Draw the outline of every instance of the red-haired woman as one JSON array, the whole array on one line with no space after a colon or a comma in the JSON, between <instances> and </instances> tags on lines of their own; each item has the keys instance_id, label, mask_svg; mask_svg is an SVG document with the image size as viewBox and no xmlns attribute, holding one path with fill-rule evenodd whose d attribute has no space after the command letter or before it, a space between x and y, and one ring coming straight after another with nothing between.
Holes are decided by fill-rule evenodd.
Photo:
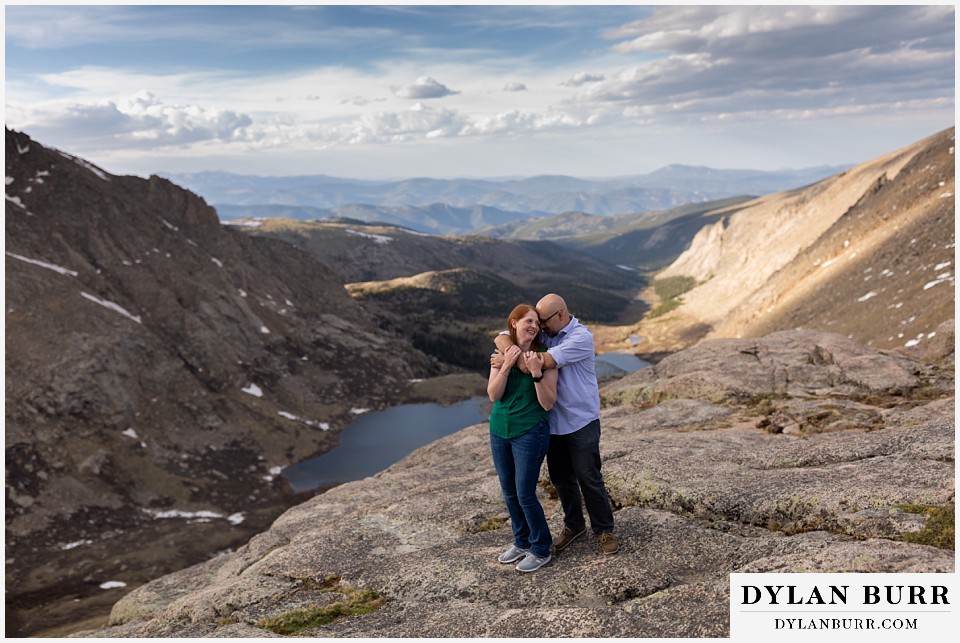
<instances>
[{"instance_id":1,"label":"red-haired woman","mask_svg":"<svg viewBox=\"0 0 960 643\"><path fill-rule=\"evenodd\" d=\"M550 561L552 540L543 509L536 495L536 490L542 463L548 451L550 434L547 416L557 397L557 369L543 370L543 348L539 342L540 324L536 309L528 304L521 304L513 309L506 322L514 345L506 350L502 367L491 367L487 391L494 404L490 417L491 451L510 518L514 537L514 543L498 557L500 563L510 563L520 560L515 569L522 572L533 572ZM522 358L530 373L525 373L516 365Z\"/></svg>"}]
</instances>

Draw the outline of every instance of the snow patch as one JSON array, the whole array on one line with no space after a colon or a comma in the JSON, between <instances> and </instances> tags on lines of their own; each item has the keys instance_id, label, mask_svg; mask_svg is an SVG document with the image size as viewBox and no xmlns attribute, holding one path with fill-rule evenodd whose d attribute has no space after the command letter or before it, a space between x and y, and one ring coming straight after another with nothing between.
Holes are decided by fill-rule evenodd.
<instances>
[{"instance_id":1,"label":"snow patch","mask_svg":"<svg viewBox=\"0 0 960 643\"><path fill-rule=\"evenodd\" d=\"M6 200L21 208L22 209L26 209L26 207L23 203L18 196L13 196L5 194Z\"/></svg>"},{"instance_id":2,"label":"snow patch","mask_svg":"<svg viewBox=\"0 0 960 643\"><path fill-rule=\"evenodd\" d=\"M857 299L858 302L862 302L867 300L877 295L877 293L873 291L871 291L866 294L862 296Z\"/></svg>"},{"instance_id":3,"label":"snow patch","mask_svg":"<svg viewBox=\"0 0 960 643\"><path fill-rule=\"evenodd\" d=\"M99 178L105 181L110 181L110 178L100 169L94 165L80 158L68 154L61 151L58 152L66 158L73 161L78 165L90 171Z\"/></svg>"},{"instance_id":4,"label":"snow patch","mask_svg":"<svg viewBox=\"0 0 960 643\"><path fill-rule=\"evenodd\" d=\"M122 307L115 303L101 299L95 296L85 292L80 292L81 296L108 309L118 313L141 325L142 323L140 316L134 315Z\"/></svg>"},{"instance_id":5,"label":"snow patch","mask_svg":"<svg viewBox=\"0 0 960 643\"><path fill-rule=\"evenodd\" d=\"M939 276L939 278L935 280L931 281L927 283L923 286L923 290L926 290L946 281L952 281L949 275L945 276Z\"/></svg>"},{"instance_id":6,"label":"snow patch","mask_svg":"<svg viewBox=\"0 0 960 643\"><path fill-rule=\"evenodd\" d=\"M239 226L244 227L252 227L254 228L261 227L263 223L263 219L255 219L249 220L227 220L222 222L223 225Z\"/></svg>"},{"instance_id":7,"label":"snow patch","mask_svg":"<svg viewBox=\"0 0 960 643\"><path fill-rule=\"evenodd\" d=\"M350 409L350 413L356 415L358 415L366 413L370 411L370 410L371 409L354 407Z\"/></svg>"},{"instance_id":8,"label":"snow patch","mask_svg":"<svg viewBox=\"0 0 960 643\"><path fill-rule=\"evenodd\" d=\"M348 228L345 232L366 238L374 240L377 244L385 244L393 241L394 239L388 236L369 233L363 232Z\"/></svg>"},{"instance_id":9,"label":"snow patch","mask_svg":"<svg viewBox=\"0 0 960 643\"><path fill-rule=\"evenodd\" d=\"M29 258L6 251L5 252L6 255L24 262L39 266L65 275L74 277L78 276L78 272L50 263Z\"/></svg>"},{"instance_id":10,"label":"snow patch","mask_svg":"<svg viewBox=\"0 0 960 643\"><path fill-rule=\"evenodd\" d=\"M60 546L60 549L66 551L83 545L92 544L93 541L88 539L83 539L73 542L64 544Z\"/></svg>"},{"instance_id":11,"label":"snow patch","mask_svg":"<svg viewBox=\"0 0 960 643\"><path fill-rule=\"evenodd\" d=\"M109 589L126 587L128 585L124 582L118 581L107 581L100 584L100 588L105 590Z\"/></svg>"},{"instance_id":12,"label":"snow patch","mask_svg":"<svg viewBox=\"0 0 960 643\"><path fill-rule=\"evenodd\" d=\"M219 268L223 268L223 263L219 259L215 257L211 257L211 259Z\"/></svg>"},{"instance_id":13,"label":"snow patch","mask_svg":"<svg viewBox=\"0 0 960 643\"><path fill-rule=\"evenodd\" d=\"M277 414L292 421L297 421L307 425L317 427L325 431L329 430L330 428L329 424L325 422L318 422L313 420L309 420L284 411L281 411Z\"/></svg>"},{"instance_id":14,"label":"snow patch","mask_svg":"<svg viewBox=\"0 0 960 643\"><path fill-rule=\"evenodd\" d=\"M177 510L158 511L158 510L143 509L144 512L151 515L156 519L184 519L193 522L208 522L213 519L224 518L223 514L207 510L192 512Z\"/></svg>"},{"instance_id":15,"label":"snow patch","mask_svg":"<svg viewBox=\"0 0 960 643\"><path fill-rule=\"evenodd\" d=\"M133 439L138 439L138 435L135 430L131 427L130 427L121 433L121 434L129 437Z\"/></svg>"},{"instance_id":16,"label":"snow patch","mask_svg":"<svg viewBox=\"0 0 960 643\"><path fill-rule=\"evenodd\" d=\"M251 383L248 387L241 389L244 392L253 395L257 397L262 397L263 393L261 388L255 384Z\"/></svg>"}]
</instances>

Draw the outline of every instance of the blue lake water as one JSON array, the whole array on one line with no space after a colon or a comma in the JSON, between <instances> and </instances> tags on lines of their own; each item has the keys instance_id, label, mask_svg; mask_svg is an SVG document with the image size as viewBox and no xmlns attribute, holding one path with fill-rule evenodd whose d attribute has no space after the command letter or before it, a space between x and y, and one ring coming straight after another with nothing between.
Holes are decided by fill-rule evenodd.
<instances>
[{"instance_id":1,"label":"blue lake water","mask_svg":"<svg viewBox=\"0 0 960 643\"><path fill-rule=\"evenodd\" d=\"M435 404L408 404L360 415L340 433L340 444L328 453L287 467L281 472L296 492L308 491L325 485L362 479L385 469L422 446L469 426L488 421L491 404L486 397L476 397L447 407Z\"/></svg>"},{"instance_id":2,"label":"blue lake water","mask_svg":"<svg viewBox=\"0 0 960 643\"><path fill-rule=\"evenodd\" d=\"M599 378L607 377L613 375L621 376L625 374L631 373L650 365L650 363L640 359L636 355L629 353L623 353L611 352L597 355L595 359L596 363L596 371Z\"/></svg>"},{"instance_id":3,"label":"blue lake water","mask_svg":"<svg viewBox=\"0 0 960 643\"><path fill-rule=\"evenodd\" d=\"M340 433L340 444L326 454L300 462L285 468L282 473L295 492L311 491L322 486L358 480L378 473L422 446L472 425L487 422L492 405L486 397L475 397L448 407L430 403L402 405L360 415ZM597 356L597 373L600 378L633 372L649 364L631 354L621 353L607 353Z\"/></svg>"}]
</instances>

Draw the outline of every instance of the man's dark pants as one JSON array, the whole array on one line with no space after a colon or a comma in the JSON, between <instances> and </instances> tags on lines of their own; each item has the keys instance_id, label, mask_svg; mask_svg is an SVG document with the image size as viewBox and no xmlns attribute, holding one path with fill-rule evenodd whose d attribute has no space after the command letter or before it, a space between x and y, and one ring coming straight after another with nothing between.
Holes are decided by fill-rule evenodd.
<instances>
[{"instance_id":1,"label":"man's dark pants","mask_svg":"<svg viewBox=\"0 0 960 643\"><path fill-rule=\"evenodd\" d=\"M547 462L550 479L558 494L564 513L564 524L579 534L586 526L582 508L585 503L592 530L596 534L614 531L613 513L601 473L601 461L599 449L600 423L598 418L573 433L562 435L551 434Z\"/></svg>"}]
</instances>

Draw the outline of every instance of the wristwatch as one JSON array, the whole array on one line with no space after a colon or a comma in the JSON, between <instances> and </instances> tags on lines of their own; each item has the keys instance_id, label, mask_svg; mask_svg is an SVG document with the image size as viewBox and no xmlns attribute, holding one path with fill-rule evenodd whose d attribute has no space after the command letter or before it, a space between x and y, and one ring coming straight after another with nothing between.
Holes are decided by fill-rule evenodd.
<instances>
[{"instance_id":1,"label":"wristwatch","mask_svg":"<svg viewBox=\"0 0 960 643\"><path fill-rule=\"evenodd\" d=\"M543 377L544 377L542 373L541 376L537 377L532 377L532 378L535 383L538 382L542 381Z\"/></svg>"}]
</instances>

